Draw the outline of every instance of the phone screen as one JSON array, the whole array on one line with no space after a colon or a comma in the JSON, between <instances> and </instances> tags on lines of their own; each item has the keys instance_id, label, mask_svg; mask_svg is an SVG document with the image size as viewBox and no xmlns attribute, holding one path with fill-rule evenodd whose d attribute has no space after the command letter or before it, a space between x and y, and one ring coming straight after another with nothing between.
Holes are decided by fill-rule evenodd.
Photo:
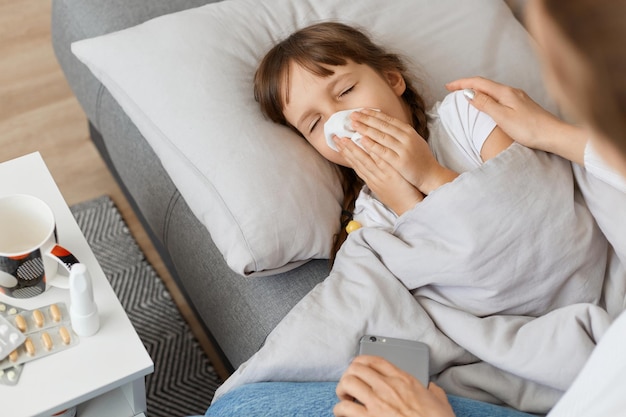
<instances>
[{"instance_id":1,"label":"phone screen","mask_svg":"<svg viewBox=\"0 0 626 417\"><path fill-rule=\"evenodd\" d=\"M424 386L428 386L429 380L429 349L427 344L417 341L369 335L364 335L360 341L359 354L364 354L383 357L399 368L409 373L421 382Z\"/></svg>"}]
</instances>

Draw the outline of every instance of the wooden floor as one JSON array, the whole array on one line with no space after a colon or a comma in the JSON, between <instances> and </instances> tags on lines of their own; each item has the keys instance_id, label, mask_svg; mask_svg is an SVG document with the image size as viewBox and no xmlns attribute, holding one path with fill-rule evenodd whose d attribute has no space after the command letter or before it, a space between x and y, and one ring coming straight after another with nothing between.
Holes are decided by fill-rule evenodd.
<instances>
[{"instance_id":1,"label":"wooden floor","mask_svg":"<svg viewBox=\"0 0 626 417\"><path fill-rule=\"evenodd\" d=\"M150 262L164 281L176 302L223 379L228 373L219 362L208 339L195 319L141 225L89 138L86 117L68 85L58 64L51 45L50 22L51 0L0 0L0 162L36 151L40 152L69 206L106 194L112 198L121 212L131 231Z\"/></svg>"}]
</instances>

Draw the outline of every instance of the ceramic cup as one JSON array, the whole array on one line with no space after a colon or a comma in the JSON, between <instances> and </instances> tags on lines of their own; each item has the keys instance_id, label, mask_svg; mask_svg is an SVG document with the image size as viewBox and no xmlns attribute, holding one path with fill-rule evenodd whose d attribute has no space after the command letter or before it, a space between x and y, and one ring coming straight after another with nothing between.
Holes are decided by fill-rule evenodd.
<instances>
[{"instance_id":1,"label":"ceramic cup","mask_svg":"<svg viewBox=\"0 0 626 417\"><path fill-rule=\"evenodd\" d=\"M63 288L69 288L69 268L78 261L70 252L57 244L57 238L55 220L51 208L43 201L31 195L15 194L0 198L0 292L14 298L28 298L36 296L42 293L51 286ZM64 275L58 273L59 265L68 273Z\"/></svg>"}]
</instances>

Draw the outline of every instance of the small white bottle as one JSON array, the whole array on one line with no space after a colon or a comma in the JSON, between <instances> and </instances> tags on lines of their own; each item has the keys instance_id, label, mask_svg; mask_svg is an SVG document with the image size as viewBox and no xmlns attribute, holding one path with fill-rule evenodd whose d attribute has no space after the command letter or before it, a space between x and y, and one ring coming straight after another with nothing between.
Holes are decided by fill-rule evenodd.
<instances>
[{"instance_id":1,"label":"small white bottle","mask_svg":"<svg viewBox=\"0 0 626 417\"><path fill-rule=\"evenodd\" d=\"M78 262L71 267L69 280L70 300L70 315L73 331L80 336L90 336L96 333L99 328L99 318L97 306L94 300L91 277L85 265Z\"/></svg>"}]
</instances>

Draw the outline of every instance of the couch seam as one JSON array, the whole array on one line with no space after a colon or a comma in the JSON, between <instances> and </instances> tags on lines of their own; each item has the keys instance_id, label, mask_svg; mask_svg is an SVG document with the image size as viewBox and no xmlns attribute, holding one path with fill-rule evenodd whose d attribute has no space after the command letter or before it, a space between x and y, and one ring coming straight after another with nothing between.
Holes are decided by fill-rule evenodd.
<instances>
[{"instance_id":1,"label":"couch seam","mask_svg":"<svg viewBox=\"0 0 626 417\"><path fill-rule=\"evenodd\" d=\"M100 123L100 119L102 99L104 92L105 88L103 84L99 82L99 85L96 97L96 102L95 113L96 119L95 124L96 122L96 128L100 131L101 127Z\"/></svg>"},{"instance_id":2,"label":"couch seam","mask_svg":"<svg viewBox=\"0 0 626 417\"><path fill-rule=\"evenodd\" d=\"M163 228L163 242L166 247L169 239L169 228L172 217L173 212L176 205L181 197L180 192L176 189L169 200L164 219Z\"/></svg>"}]
</instances>

